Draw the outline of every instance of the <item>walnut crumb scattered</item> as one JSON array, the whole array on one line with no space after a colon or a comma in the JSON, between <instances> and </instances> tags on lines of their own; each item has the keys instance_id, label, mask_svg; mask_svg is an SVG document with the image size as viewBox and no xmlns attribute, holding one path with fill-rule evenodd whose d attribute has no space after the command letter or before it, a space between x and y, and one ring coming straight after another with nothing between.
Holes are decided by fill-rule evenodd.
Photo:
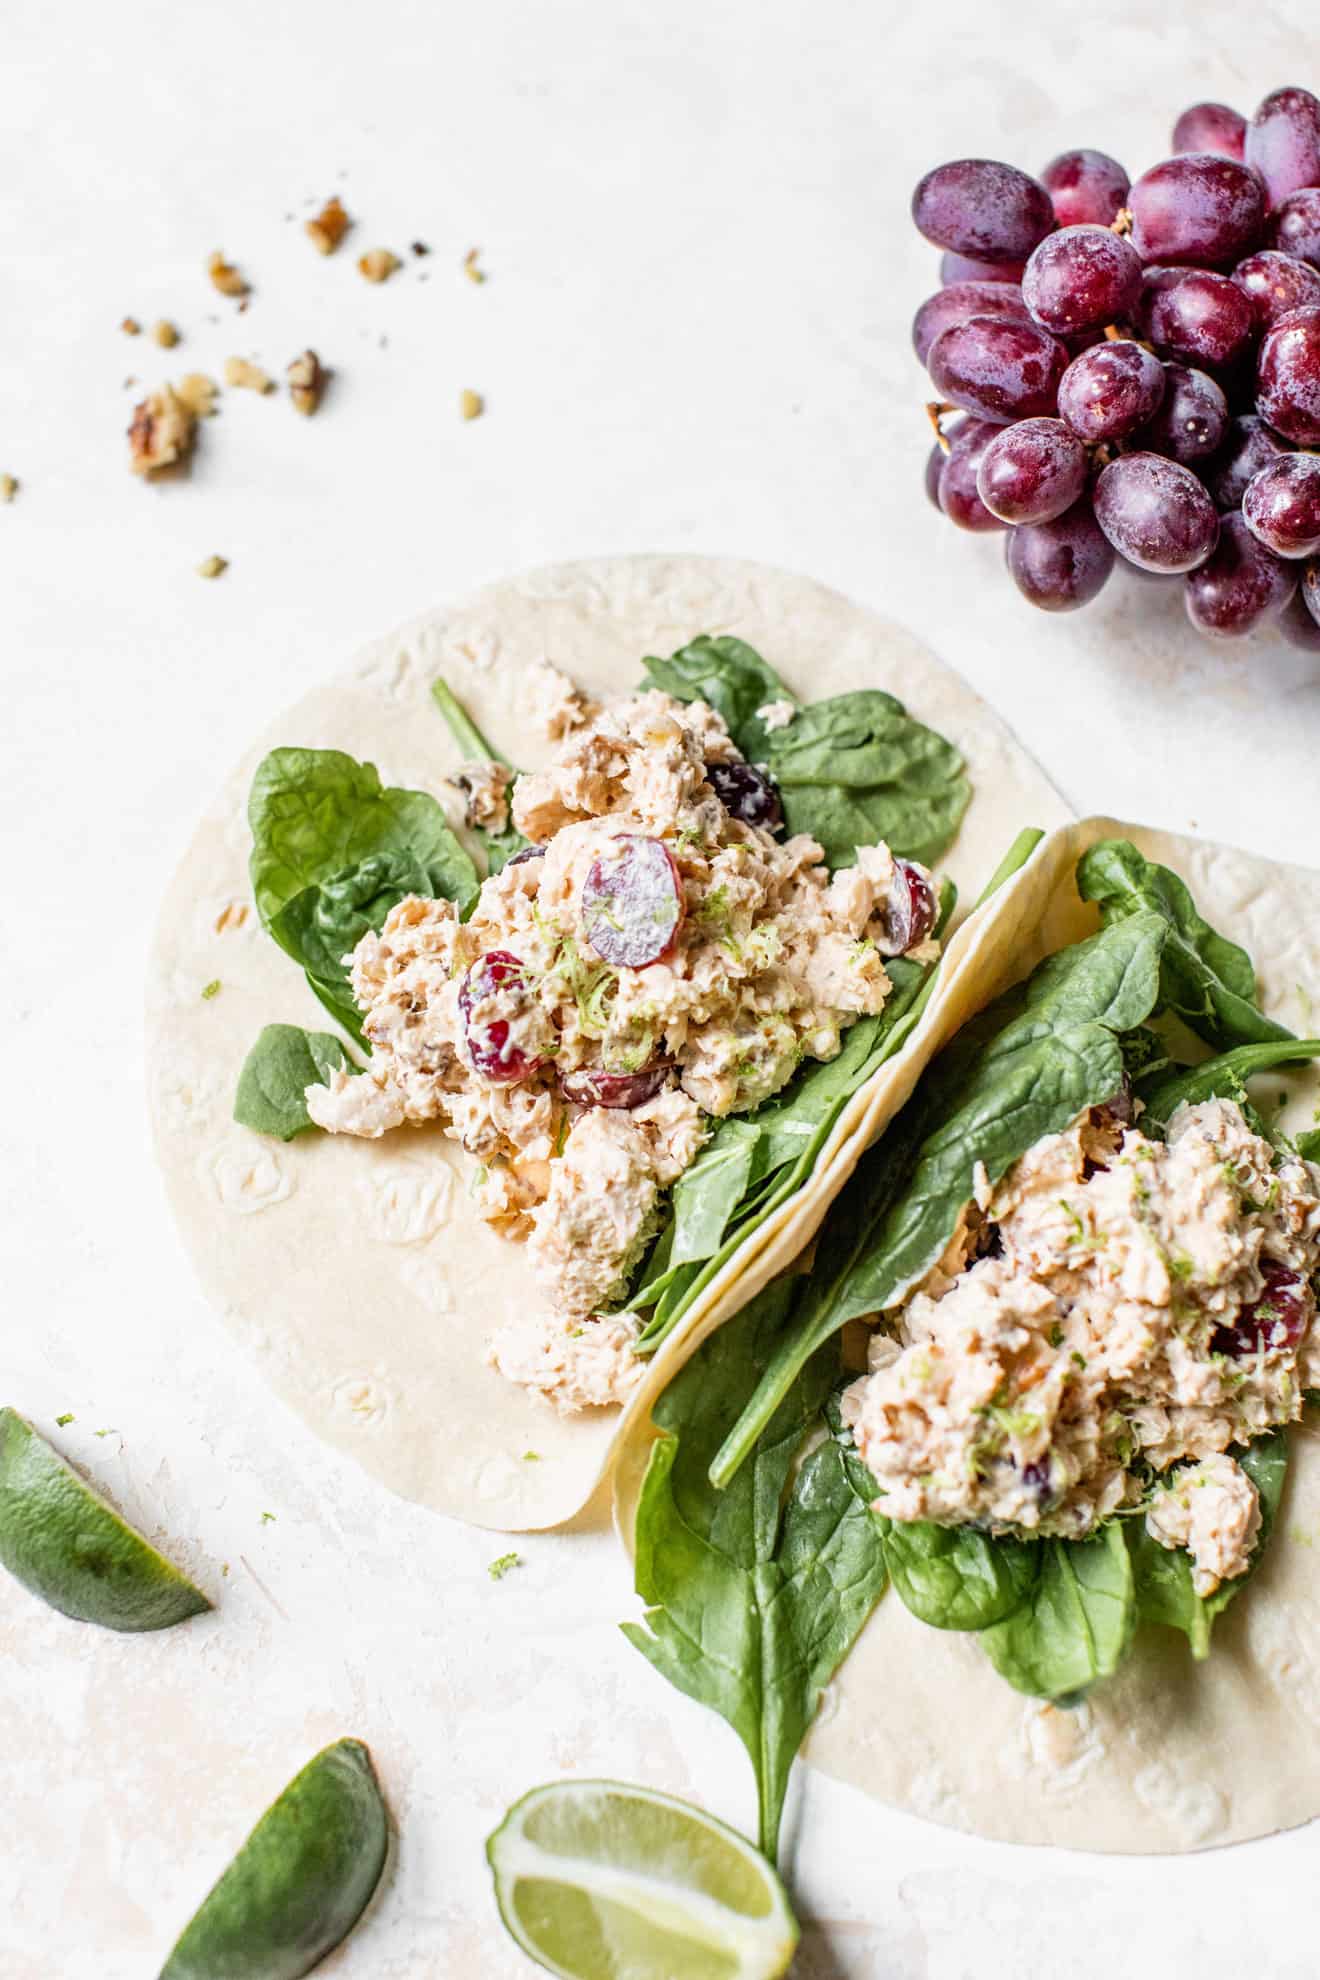
<instances>
[{"instance_id":1,"label":"walnut crumb scattered","mask_svg":"<svg viewBox=\"0 0 1320 1980\"><path fill-rule=\"evenodd\" d=\"M168 349L176 346L180 340L180 334L176 326L168 320L160 319L153 325L152 334L155 342L159 347Z\"/></svg>"},{"instance_id":2,"label":"walnut crumb scattered","mask_svg":"<svg viewBox=\"0 0 1320 1980\"><path fill-rule=\"evenodd\" d=\"M206 579L214 579L222 575L228 567L228 560L217 554L211 554L197 568L197 574Z\"/></svg>"},{"instance_id":3,"label":"walnut crumb scattered","mask_svg":"<svg viewBox=\"0 0 1320 1980\"><path fill-rule=\"evenodd\" d=\"M127 335L134 336L140 334L141 324L134 318L130 316L125 316L120 323L120 331Z\"/></svg>"},{"instance_id":4,"label":"walnut crumb scattered","mask_svg":"<svg viewBox=\"0 0 1320 1980\"><path fill-rule=\"evenodd\" d=\"M225 359L223 370L224 381L228 386L249 389L264 395L274 390L275 381L260 367L244 358L233 356Z\"/></svg>"},{"instance_id":5,"label":"walnut crumb scattered","mask_svg":"<svg viewBox=\"0 0 1320 1980\"><path fill-rule=\"evenodd\" d=\"M460 396L460 407L461 417L466 421L473 420L481 416L485 408L485 402L481 395L470 389L464 389Z\"/></svg>"},{"instance_id":6,"label":"walnut crumb scattered","mask_svg":"<svg viewBox=\"0 0 1320 1980\"><path fill-rule=\"evenodd\" d=\"M128 433L130 448L130 466L133 472L148 476L183 460L191 451L195 436L196 415L167 383L161 386L135 407Z\"/></svg>"},{"instance_id":7,"label":"walnut crumb scattered","mask_svg":"<svg viewBox=\"0 0 1320 1980\"><path fill-rule=\"evenodd\" d=\"M382 248L370 249L360 257L357 265L360 272L365 278L374 283L382 283L402 266L400 259L389 250Z\"/></svg>"},{"instance_id":8,"label":"walnut crumb scattered","mask_svg":"<svg viewBox=\"0 0 1320 1980\"><path fill-rule=\"evenodd\" d=\"M296 410L308 417L316 412L325 385L326 375L314 350L309 348L293 359L286 368L291 399Z\"/></svg>"},{"instance_id":9,"label":"walnut crumb scattered","mask_svg":"<svg viewBox=\"0 0 1320 1980\"><path fill-rule=\"evenodd\" d=\"M488 278L487 274L479 265L480 249L475 247L468 251L462 264L464 272L471 281L476 284L484 284Z\"/></svg>"},{"instance_id":10,"label":"walnut crumb scattered","mask_svg":"<svg viewBox=\"0 0 1320 1980\"><path fill-rule=\"evenodd\" d=\"M214 414L219 388L213 379L203 373L191 373L185 375L175 389L178 397L196 418L210 417Z\"/></svg>"},{"instance_id":11,"label":"walnut crumb scattered","mask_svg":"<svg viewBox=\"0 0 1320 1980\"><path fill-rule=\"evenodd\" d=\"M227 262L221 252L217 251L212 253L207 262L207 271L213 285L221 295L238 298L248 296L251 287L236 266Z\"/></svg>"},{"instance_id":12,"label":"walnut crumb scattered","mask_svg":"<svg viewBox=\"0 0 1320 1980\"><path fill-rule=\"evenodd\" d=\"M353 223L336 195L328 199L319 214L304 223L306 233L321 254L328 255L335 250Z\"/></svg>"},{"instance_id":13,"label":"walnut crumb scattered","mask_svg":"<svg viewBox=\"0 0 1320 1980\"><path fill-rule=\"evenodd\" d=\"M20 487L18 479L9 473L2 473L0 477L0 502L9 503L13 501Z\"/></svg>"},{"instance_id":14,"label":"walnut crumb scattered","mask_svg":"<svg viewBox=\"0 0 1320 1980\"><path fill-rule=\"evenodd\" d=\"M429 245L417 238L410 245L411 254L419 258L428 256L431 251Z\"/></svg>"}]
</instances>

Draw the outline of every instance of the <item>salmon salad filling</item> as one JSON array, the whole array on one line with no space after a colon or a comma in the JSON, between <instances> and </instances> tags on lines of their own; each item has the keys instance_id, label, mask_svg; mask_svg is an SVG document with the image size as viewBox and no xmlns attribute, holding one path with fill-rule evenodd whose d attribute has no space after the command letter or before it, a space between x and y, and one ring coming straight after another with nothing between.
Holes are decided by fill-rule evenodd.
<instances>
[{"instance_id":1,"label":"salmon salad filling","mask_svg":"<svg viewBox=\"0 0 1320 1980\"><path fill-rule=\"evenodd\" d=\"M1160 1545L1190 1552L1195 1592L1204 1596L1245 1571L1261 1526L1256 1487L1231 1452L1262 1432L1300 1418L1306 1391L1320 1386L1314 1279L1320 1268L1320 1166L1271 1145L1231 1099L1179 1105L1161 1139L1147 1138L1126 1095L1037 1143L992 1188L979 1168L977 1193L943 1257L870 1339L868 1373L843 1392L842 1414L891 1518L1079 1540L1116 1512L1137 1515Z\"/></svg>"},{"instance_id":2,"label":"salmon salad filling","mask_svg":"<svg viewBox=\"0 0 1320 1980\"><path fill-rule=\"evenodd\" d=\"M495 1365L568 1409L621 1401L640 1378L636 1318L613 1312L656 1227L661 1196L688 1170L719 1120L750 1111L782 1090L802 1062L835 1058L850 1025L882 1010L891 988L887 958L935 959L936 892L928 869L877 844L856 847L855 862L830 873L821 844L803 833L785 836L779 795L769 776L742 757L716 709L653 689L597 703L550 667L539 670L536 705L557 751L547 768L517 776L489 763L465 763L453 779L471 825L522 835L519 850L485 880L466 919L452 900L409 894L357 942L347 964L371 1059L365 1074L337 1069L305 1091L310 1120L329 1132L377 1137L404 1123L435 1122L475 1158L472 1191L483 1215L508 1238L526 1243L546 1305L495 1340Z\"/></svg>"}]
</instances>

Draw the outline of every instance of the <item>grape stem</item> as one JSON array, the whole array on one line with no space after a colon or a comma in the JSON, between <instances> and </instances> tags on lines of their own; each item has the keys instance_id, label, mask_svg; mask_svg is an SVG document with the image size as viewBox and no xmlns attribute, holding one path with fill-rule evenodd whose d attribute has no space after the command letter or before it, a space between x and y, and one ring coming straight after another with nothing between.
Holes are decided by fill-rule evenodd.
<instances>
[{"instance_id":1,"label":"grape stem","mask_svg":"<svg viewBox=\"0 0 1320 1980\"><path fill-rule=\"evenodd\" d=\"M1133 218L1130 208L1124 206L1119 209L1110 225L1110 230L1121 237L1125 237L1131 234L1133 227Z\"/></svg>"},{"instance_id":2,"label":"grape stem","mask_svg":"<svg viewBox=\"0 0 1320 1980\"><path fill-rule=\"evenodd\" d=\"M929 420L933 428L938 445L947 456L951 450L951 444L942 432L941 421L943 417L958 410L955 406L948 402L931 401L926 403L925 409Z\"/></svg>"}]
</instances>

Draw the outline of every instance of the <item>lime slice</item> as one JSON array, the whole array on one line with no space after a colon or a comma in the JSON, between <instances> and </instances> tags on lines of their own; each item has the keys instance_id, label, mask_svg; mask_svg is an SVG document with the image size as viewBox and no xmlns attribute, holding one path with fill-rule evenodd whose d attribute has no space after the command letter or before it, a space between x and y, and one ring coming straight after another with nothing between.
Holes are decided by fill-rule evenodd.
<instances>
[{"instance_id":1,"label":"lime slice","mask_svg":"<svg viewBox=\"0 0 1320 1980\"><path fill-rule=\"evenodd\" d=\"M514 1805L487 1843L502 1920L522 1949L547 1970L568 1980L773 1980L788 1968L800 1935L783 1886L773 1869L748 1841L715 1818L673 1797L608 1780L556 1782L533 1790Z\"/></svg>"},{"instance_id":2,"label":"lime slice","mask_svg":"<svg viewBox=\"0 0 1320 1980\"><path fill-rule=\"evenodd\" d=\"M167 1628L211 1607L204 1594L116 1513L106 1500L61 1458L25 1418L9 1407L0 1409L0 1562L27 1588L66 1615L119 1631L149 1631Z\"/></svg>"},{"instance_id":3,"label":"lime slice","mask_svg":"<svg viewBox=\"0 0 1320 1980\"><path fill-rule=\"evenodd\" d=\"M350 1933L373 1894L386 1859L389 1820L365 1744L345 1738L318 1752L268 1809L176 1942L158 1980L299 1980Z\"/></svg>"}]
</instances>

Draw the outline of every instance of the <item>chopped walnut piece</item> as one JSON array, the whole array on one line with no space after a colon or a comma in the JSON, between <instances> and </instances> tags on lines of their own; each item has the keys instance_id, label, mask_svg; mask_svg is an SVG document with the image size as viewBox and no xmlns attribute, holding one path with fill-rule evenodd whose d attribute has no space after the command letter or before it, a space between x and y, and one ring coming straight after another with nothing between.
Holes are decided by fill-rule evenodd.
<instances>
[{"instance_id":1,"label":"chopped walnut piece","mask_svg":"<svg viewBox=\"0 0 1320 1980\"><path fill-rule=\"evenodd\" d=\"M140 323L134 318L126 315L119 325L120 329L125 335L135 336L140 333Z\"/></svg>"},{"instance_id":2,"label":"chopped walnut piece","mask_svg":"<svg viewBox=\"0 0 1320 1980\"><path fill-rule=\"evenodd\" d=\"M176 326L168 320L160 319L153 326L152 335L156 344L162 348L171 349L180 342L180 334Z\"/></svg>"},{"instance_id":3,"label":"chopped walnut piece","mask_svg":"<svg viewBox=\"0 0 1320 1980\"><path fill-rule=\"evenodd\" d=\"M219 388L208 375L200 373L185 374L175 389L177 396L196 418L213 416Z\"/></svg>"},{"instance_id":4,"label":"chopped walnut piece","mask_svg":"<svg viewBox=\"0 0 1320 1980\"><path fill-rule=\"evenodd\" d=\"M471 281L476 284L484 284L488 278L486 273L479 265L480 249L475 247L468 251L462 264L464 272Z\"/></svg>"},{"instance_id":5,"label":"chopped walnut piece","mask_svg":"<svg viewBox=\"0 0 1320 1980\"><path fill-rule=\"evenodd\" d=\"M325 383L326 375L314 350L309 348L293 359L287 367L290 394L294 407L302 414L310 416L317 410Z\"/></svg>"},{"instance_id":6,"label":"chopped walnut piece","mask_svg":"<svg viewBox=\"0 0 1320 1980\"><path fill-rule=\"evenodd\" d=\"M418 239L411 243L411 253L416 257L424 257L429 255L431 251L428 244Z\"/></svg>"},{"instance_id":7,"label":"chopped walnut piece","mask_svg":"<svg viewBox=\"0 0 1320 1980\"><path fill-rule=\"evenodd\" d=\"M0 501L7 503L12 502L19 489L20 484L16 477L9 473L2 473L0 477Z\"/></svg>"},{"instance_id":8,"label":"chopped walnut piece","mask_svg":"<svg viewBox=\"0 0 1320 1980\"><path fill-rule=\"evenodd\" d=\"M246 297L250 291L250 286L236 266L228 263L220 252L212 252L207 263L207 271L214 287L223 295L230 297Z\"/></svg>"},{"instance_id":9,"label":"chopped walnut piece","mask_svg":"<svg viewBox=\"0 0 1320 1980\"><path fill-rule=\"evenodd\" d=\"M197 568L197 574L206 579L214 579L222 575L228 567L228 560L220 555L212 554L205 559Z\"/></svg>"},{"instance_id":10,"label":"chopped walnut piece","mask_svg":"<svg viewBox=\"0 0 1320 1980\"><path fill-rule=\"evenodd\" d=\"M319 214L305 222L305 232L321 254L328 255L335 250L352 223L336 194L328 199Z\"/></svg>"},{"instance_id":11,"label":"chopped walnut piece","mask_svg":"<svg viewBox=\"0 0 1320 1980\"><path fill-rule=\"evenodd\" d=\"M149 475L174 464L189 455L194 443L196 416L169 384L161 386L136 406L128 433L130 445L130 467L134 473Z\"/></svg>"},{"instance_id":12,"label":"chopped walnut piece","mask_svg":"<svg viewBox=\"0 0 1320 1980\"><path fill-rule=\"evenodd\" d=\"M244 358L232 356L225 360L223 369L224 381L228 386L250 389L265 395L275 389L275 382L262 368Z\"/></svg>"},{"instance_id":13,"label":"chopped walnut piece","mask_svg":"<svg viewBox=\"0 0 1320 1980\"><path fill-rule=\"evenodd\" d=\"M389 250L382 248L367 250L358 260L358 269L365 278L374 283L385 282L402 264L400 259Z\"/></svg>"},{"instance_id":14,"label":"chopped walnut piece","mask_svg":"<svg viewBox=\"0 0 1320 1980\"><path fill-rule=\"evenodd\" d=\"M484 413L484 398L474 390L464 389L460 396L460 407L461 417L466 421L474 420Z\"/></svg>"}]
</instances>

